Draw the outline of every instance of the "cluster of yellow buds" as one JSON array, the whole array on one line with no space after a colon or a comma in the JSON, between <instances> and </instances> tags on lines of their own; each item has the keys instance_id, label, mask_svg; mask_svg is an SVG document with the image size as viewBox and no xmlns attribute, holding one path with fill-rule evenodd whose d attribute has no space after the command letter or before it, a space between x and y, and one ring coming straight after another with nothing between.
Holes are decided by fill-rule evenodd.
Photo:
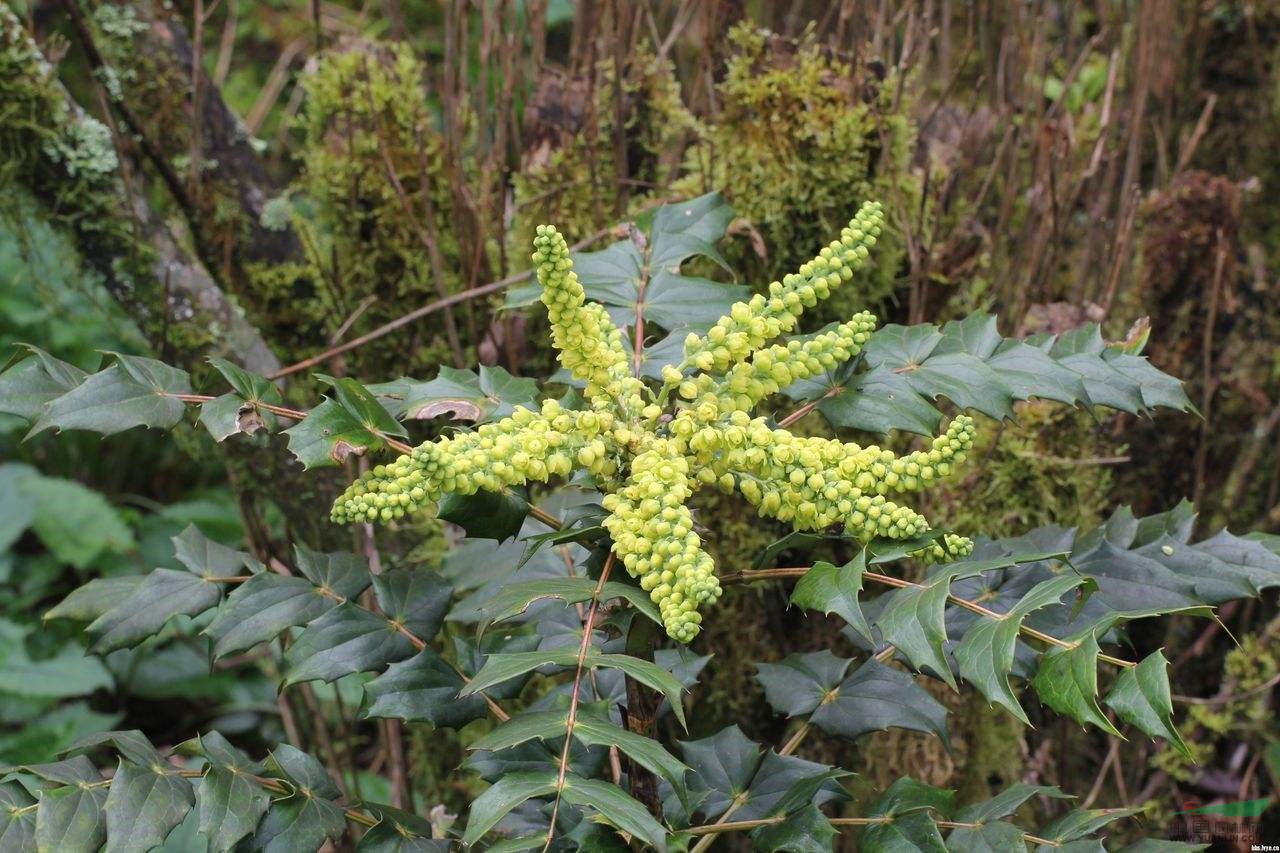
<instances>
[{"instance_id":1,"label":"cluster of yellow buds","mask_svg":"<svg viewBox=\"0 0 1280 853\"><path fill-rule=\"evenodd\" d=\"M604 508L611 513L605 524L613 539L613 548L631 574L640 578L640 583L658 605L666 631L675 639L688 643L698 632L702 617L696 608L699 604L717 599L721 592L711 558L703 550L686 502L693 490L688 480L689 464L668 439L659 438L649 442L650 447L633 460L629 481L616 492L604 496Z\"/></svg>"},{"instance_id":2,"label":"cluster of yellow buds","mask_svg":"<svg viewBox=\"0 0 1280 853\"><path fill-rule=\"evenodd\" d=\"M880 202L867 202L862 207L837 240L821 250L818 256L801 266L799 271L769 285L768 295L756 294L748 301L733 304L728 315L721 317L705 336L690 334L685 343L685 364L706 372L722 372L746 358L770 340L793 331L803 311L824 299L863 266L883 227L884 219Z\"/></svg>"},{"instance_id":3,"label":"cluster of yellow buds","mask_svg":"<svg viewBox=\"0 0 1280 853\"><path fill-rule=\"evenodd\" d=\"M687 501L703 485L741 493L762 515L788 523L799 530L821 530L838 524L862 542L874 538L909 539L926 533L930 526L920 514L887 498L924 488L963 461L975 438L973 420L961 414L925 449L899 456L888 450L823 438L801 438L748 413L764 398L793 383L832 370L861 352L876 325L867 311L809 338L766 346L770 340L792 331L804 310L826 297L864 263L884 224L881 206L866 203L839 238L797 272L769 286L768 293L737 304L703 336L689 335L682 364L663 368L661 389L653 390L633 374L620 333L602 306L587 302L562 235L550 226L538 227L533 258L561 363L585 386L589 410L568 410L549 400L536 412L521 407L500 421L424 444L389 465L379 465L352 484L334 505L332 516L338 522L393 520L451 493L465 494L564 477L577 468L591 474L602 489L613 552L658 605L667 634L686 643L700 631L700 606L715 601L721 592L711 559L702 548ZM970 540L949 534L916 552L924 560L946 560L971 553Z\"/></svg>"},{"instance_id":4,"label":"cluster of yellow buds","mask_svg":"<svg viewBox=\"0 0 1280 853\"><path fill-rule=\"evenodd\" d=\"M569 475L576 468L583 468L596 477L607 478L616 474L616 460L607 448L612 444L613 414L606 412L565 410L554 400L544 401L540 414L519 406L510 416L468 432L425 443L390 464L376 466L361 476L336 500L330 516L337 523L398 519L439 499L445 494L471 495L482 489L491 491Z\"/></svg>"}]
</instances>

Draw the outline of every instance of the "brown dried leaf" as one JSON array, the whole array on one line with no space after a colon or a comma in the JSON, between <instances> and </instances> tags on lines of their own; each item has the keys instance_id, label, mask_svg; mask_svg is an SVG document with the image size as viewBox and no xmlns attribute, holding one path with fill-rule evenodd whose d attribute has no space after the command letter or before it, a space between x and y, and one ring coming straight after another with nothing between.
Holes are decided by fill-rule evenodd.
<instances>
[{"instance_id":1,"label":"brown dried leaf","mask_svg":"<svg viewBox=\"0 0 1280 853\"><path fill-rule=\"evenodd\" d=\"M250 435L267 427L256 406L251 403L245 403L236 411L236 427L239 432Z\"/></svg>"},{"instance_id":2,"label":"brown dried leaf","mask_svg":"<svg viewBox=\"0 0 1280 853\"><path fill-rule=\"evenodd\" d=\"M452 419L456 421L475 421L484 416L485 412L481 407L472 401L463 399L442 399L423 405L410 413L410 417L417 419L430 419L445 414L450 414Z\"/></svg>"},{"instance_id":3,"label":"brown dried leaf","mask_svg":"<svg viewBox=\"0 0 1280 853\"><path fill-rule=\"evenodd\" d=\"M366 452L368 448L366 446L353 444L344 440L337 440L330 452L330 456L335 462L342 463L352 456L363 456Z\"/></svg>"}]
</instances>

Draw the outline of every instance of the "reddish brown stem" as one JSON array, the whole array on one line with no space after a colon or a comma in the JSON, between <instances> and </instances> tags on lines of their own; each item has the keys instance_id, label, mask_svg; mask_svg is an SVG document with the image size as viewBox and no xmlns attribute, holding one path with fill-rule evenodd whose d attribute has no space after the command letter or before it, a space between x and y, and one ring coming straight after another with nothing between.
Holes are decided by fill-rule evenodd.
<instances>
[{"instance_id":1,"label":"reddish brown stem","mask_svg":"<svg viewBox=\"0 0 1280 853\"><path fill-rule=\"evenodd\" d=\"M606 559L593 595L593 599L583 624L583 636L578 653L575 674L567 719L565 740L560 758L556 786L556 796L553 806L544 851L549 849L553 841L558 810L567 775L577 713L580 701L582 679L586 658L590 649L595 620L599 611L602 592L611 572L616 557L611 551Z\"/></svg>"}]
</instances>

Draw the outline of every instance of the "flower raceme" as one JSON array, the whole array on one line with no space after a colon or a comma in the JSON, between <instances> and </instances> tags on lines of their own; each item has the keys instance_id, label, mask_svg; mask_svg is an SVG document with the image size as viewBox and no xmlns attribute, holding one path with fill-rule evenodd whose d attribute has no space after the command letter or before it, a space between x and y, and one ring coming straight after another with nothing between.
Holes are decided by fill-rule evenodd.
<instances>
[{"instance_id":1,"label":"flower raceme","mask_svg":"<svg viewBox=\"0 0 1280 853\"><path fill-rule=\"evenodd\" d=\"M686 501L703 485L741 494L760 514L811 532L839 524L862 542L877 537L909 539L930 530L925 517L890 498L924 488L962 463L975 435L972 419L961 414L926 448L900 456L886 449L817 437L798 437L750 413L764 398L793 383L829 371L862 351L876 323L867 311L807 339L767 345L795 329L801 314L848 281L865 262L884 224L880 203L869 202L819 256L749 300L737 303L703 335L688 335L682 363L663 368L661 387L655 391L634 375L620 332L602 306L587 301L563 237L553 226L538 227L533 258L561 363L586 387L587 408L570 410L550 399L537 411L521 407L499 421L420 445L391 464L377 466L352 484L333 506L334 522L393 521L450 493L465 495L564 477L579 469L592 474L602 491L613 551L659 607L668 635L688 643L700 630L701 608L722 594L710 556L703 550ZM972 542L950 534L918 552L923 559L944 560L970 553Z\"/></svg>"}]
</instances>

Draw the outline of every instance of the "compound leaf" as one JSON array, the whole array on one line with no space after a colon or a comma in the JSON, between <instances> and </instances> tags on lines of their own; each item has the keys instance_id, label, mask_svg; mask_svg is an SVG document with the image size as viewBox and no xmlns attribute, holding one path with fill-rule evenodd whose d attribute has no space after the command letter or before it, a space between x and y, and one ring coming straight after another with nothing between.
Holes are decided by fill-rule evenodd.
<instances>
[{"instance_id":1,"label":"compound leaf","mask_svg":"<svg viewBox=\"0 0 1280 853\"><path fill-rule=\"evenodd\" d=\"M30 432L31 436L49 429L82 429L109 435L137 426L169 428L181 421L186 405L175 396L192 394L188 374L153 359L115 354L116 362L106 369L89 376L81 383L64 394L49 401Z\"/></svg>"},{"instance_id":2,"label":"compound leaf","mask_svg":"<svg viewBox=\"0 0 1280 853\"><path fill-rule=\"evenodd\" d=\"M145 577L129 597L93 621L86 629L97 638L91 649L96 653L103 654L117 649L131 647L157 634L170 619L179 615L195 615L215 606L221 598L221 586L190 572L157 568Z\"/></svg>"},{"instance_id":3,"label":"compound leaf","mask_svg":"<svg viewBox=\"0 0 1280 853\"><path fill-rule=\"evenodd\" d=\"M1024 618L1031 612L1058 602L1062 595L1087 582L1081 575L1063 574L1037 584L1007 612L994 619L981 619L968 630L954 652L961 675L978 689L989 702L1001 705L1026 725L1031 725L1009 684L1008 677L1013 668L1017 638Z\"/></svg>"}]
</instances>

